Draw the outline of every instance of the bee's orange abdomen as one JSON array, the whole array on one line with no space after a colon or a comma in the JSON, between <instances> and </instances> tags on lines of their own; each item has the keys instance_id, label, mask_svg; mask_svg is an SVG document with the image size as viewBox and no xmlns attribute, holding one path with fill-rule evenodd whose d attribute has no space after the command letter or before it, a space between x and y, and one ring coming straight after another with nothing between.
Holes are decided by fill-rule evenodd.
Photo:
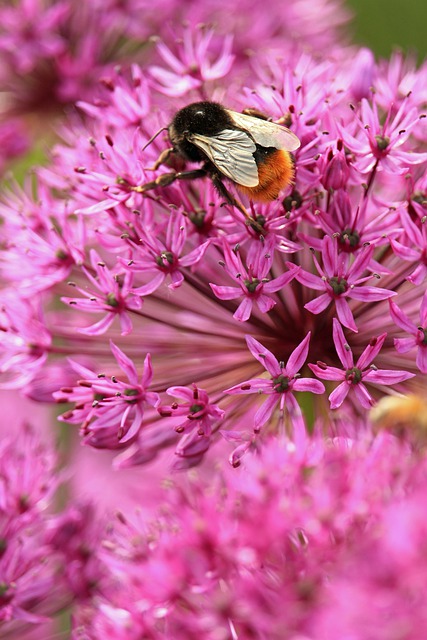
<instances>
[{"instance_id":1,"label":"bee's orange abdomen","mask_svg":"<svg viewBox=\"0 0 427 640\"><path fill-rule=\"evenodd\" d=\"M292 158L289 152L281 150L274 150L263 157L261 161L257 163L259 178L259 184L255 187L245 187L237 184L238 189L251 199L265 202L275 200L278 196L281 190L293 182L294 176L294 167Z\"/></svg>"}]
</instances>

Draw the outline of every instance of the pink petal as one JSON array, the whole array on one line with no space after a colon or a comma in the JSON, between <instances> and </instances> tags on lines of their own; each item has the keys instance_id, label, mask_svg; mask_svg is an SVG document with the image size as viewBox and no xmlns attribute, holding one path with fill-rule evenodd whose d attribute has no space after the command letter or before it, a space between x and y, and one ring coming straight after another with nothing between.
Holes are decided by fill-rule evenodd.
<instances>
[{"instance_id":1,"label":"pink petal","mask_svg":"<svg viewBox=\"0 0 427 640\"><path fill-rule=\"evenodd\" d=\"M374 246L370 244L370 246L363 248L357 256L354 262L350 268L348 274L348 280L349 284L353 284L357 278L365 272L369 265L371 261L373 254L374 250Z\"/></svg>"},{"instance_id":2,"label":"pink petal","mask_svg":"<svg viewBox=\"0 0 427 640\"><path fill-rule=\"evenodd\" d=\"M320 378L324 380L345 380L345 371L337 368L328 366L324 367L314 364L308 364L308 366L315 375Z\"/></svg>"},{"instance_id":3,"label":"pink petal","mask_svg":"<svg viewBox=\"0 0 427 640\"><path fill-rule=\"evenodd\" d=\"M358 331L357 327L354 321L354 319L347 301L343 297L339 297L335 299L336 310L338 317L341 323L342 324L351 330L357 333Z\"/></svg>"},{"instance_id":4,"label":"pink petal","mask_svg":"<svg viewBox=\"0 0 427 640\"><path fill-rule=\"evenodd\" d=\"M233 315L232 317L241 322L247 321L250 317L252 312L253 302L251 298L245 297L242 301Z\"/></svg>"},{"instance_id":5,"label":"pink petal","mask_svg":"<svg viewBox=\"0 0 427 640\"><path fill-rule=\"evenodd\" d=\"M384 343L387 333L384 333L377 337L378 338L373 338L368 345L364 350L360 356L356 364L356 367L362 370L371 364L380 351Z\"/></svg>"},{"instance_id":6,"label":"pink petal","mask_svg":"<svg viewBox=\"0 0 427 640\"><path fill-rule=\"evenodd\" d=\"M301 369L307 358L309 347L311 332L308 333L301 343L297 346L291 354L286 365L285 370L287 376L292 377Z\"/></svg>"},{"instance_id":7,"label":"pink petal","mask_svg":"<svg viewBox=\"0 0 427 640\"><path fill-rule=\"evenodd\" d=\"M336 241L334 241L328 236L324 236L323 240L322 257L325 271L330 277L336 275L338 270L337 259L337 252Z\"/></svg>"},{"instance_id":8,"label":"pink petal","mask_svg":"<svg viewBox=\"0 0 427 640\"><path fill-rule=\"evenodd\" d=\"M370 302L383 300L391 297L397 295L396 292L385 289L379 287L369 286L358 286L353 289L349 289L348 296L356 300Z\"/></svg>"},{"instance_id":9,"label":"pink petal","mask_svg":"<svg viewBox=\"0 0 427 640\"><path fill-rule=\"evenodd\" d=\"M330 407L331 409L335 409L340 407L347 396L350 390L350 386L348 382L343 382L329 395Z\"/></svg>"},{"instance_id":10,"label":"pink petal","mask_svg":"<svg viewBox=\"0 0 427 640\"><path fill-rule=\"evenodd\" d=\"M325 310L329 305L331 301L331 297L328 293L324 293L308 303L304 305L304 308L314 314L318 314Z\"/></svg>"},{"instance_id":11,"label":"pink petal","mask_svg":"<svg viewBox=\"0 0 427 640\"><path fill-rule=\"evenodd\" d=\"M110 348L119 366L126 375L129 381L133 384L138 385L138 375L135 366L133 362L129 357L125 355L123 351L118 347L110 339Z\"/></svg>"},{"instance_id":12,"label":"pink petal","mask_svg":"<svg viewBox=\"0 0 427 640\"><path fill-rule=\"evenodd\" d=\"M272 377L276 377L281 374L281 369L277 360L274 355L259 342L253 338L249 335L246 335L245 338L249 349L252 354L262 365L270 374Z\"/></svg>"},{"instance_id":13,"label":"pink petal","mask_svg":"<svg viewBox=\"0 0 427 640\"><path fill-rule=\"evenodd\" d=\"M308 272L302 269L297 270L296 266L291 267L291 263L286 262L286 266L290 269L294 268L293 269L295 273L295 278L302 284L310 288L317 290L325 290L325 284L323 279L319 276Z\"/></svg>"},{"instance_id":14,"label":"pink petal","mask_svg":"<svg viewBox=\"0 0 427 640\"><path fill-rule=\"evenodd\" d=\"M222 300L230 300L234 299L243 295L243 293L241 289L237 287L225 286L217 285L210 283L209 284L216 297Z\"/></svg>"},{"instance_id":15,"label":"pink petal","mask_svg":"<svg viewBox=\"0 0 427 640\"><path fill-rule=\"evenodd\" d=\"M352 385L355 394L362 407L366 409L370 409L375 403L374 399L373 399L366 388L362 382L356 385Z\"/></svg>"},{"instance_id":16,"label":"pink petal","mask_svg":"<svg viewBox=\"0 0 427 640\"><path fill-rule=\"evenodd\" d=\"M103 317L100 321L88 327L84 328L79 328L77 332L87 335L101 335L107 331L114 321L116 314L112 313L108 313L107 315Z\"/></svg>"},{"instance_id":17,"label":"pink petal","mask_svg":"<svg viewBox=\"0 0 427 640\"><path fill-rule=\"evenodd\" d=\"M418 286L418 285L422 284L427 274L427 267L424 263L420 263L416 268L407 278L407 280L413 284Z\"/></svg>"},{"instance_id":18,"label":"pink petal","mask_svg":"<svg viewBox=\"0 0 427 640\"><path fill-rule=\"evenodd\" d=\"M354 361L352 352L349 347L345 338L343 330L341 325L335 317L333 320L333 338L335 347L339 358L342 364L345 369L352 368L354 365Z\"/></svg>"},{"instance_id":19,"label":"pink petal","mask_svg":"<svg viewBox=\"0 0 427 640\"><path fill-rule=\"evenodd\" d=\"M264 294L261 294L256 300L258 307L262 313L268 313L276 304L276 302L270 297Z\"/></svg>"},{"instance_id":20,"label":"pink petal","mask_svg":"<svg viewBox=\"0 0 427 640\"><path fill-rule=\"evenodd\" d=\"M390 310L390 314L395 324L412 335L416 336L418 332L417 328L414 324L408 317L393 301L389 301Z\"/></svg>"},{"instance_id":21,"label":"pink petal","mask_svg":"<svg viewBox=\"0 0 427 640\"><path fill-rule=\"evenodd\" d=\"M408 338L395 338L394 343L395 349L400 353L407 353L412 349L417 346L417 340L413 336Z\"/></svg>"},{"instance_id":22,"label":"pink petal","mask_svg":"<svg viewBox=\"0 0 427 640\"><path fill-rule=\"evenodd\" d=\"M427 290L423 297L420 309L420 324L423 328L427 328Z\"/></svg>"},{"instance_id":23,"label":"pink petal","mask_svg":"<svg viewBox=\"0 0 427 640\"><path fill-rule=\"evenodd\" d=\"M421 345L418 350L417 352L416 361L416 365L421 372L426 373L427 373L427 346L423 345Z\"/></svg>"},{"instance_id":24,"label":"pink petal","mask_svg":"<svg viewBox=\"0 0 427 640\"><path fill-rule=\"evenodd\" d=\"M363 379L367 382L385 385L391 385L399 383L409 379L415 376L415 374L408 372L404 371L400 371L386 370L379 369L377 370L370 370L364 373Z\"/></svg>"},{"instance_id":25,"label":"pink petal","mask_svg":"<svg viewBox=\"0 0 427 640\"><path fill-rule=\"evenodd\" d=\"M317 394L321 394L325 392L325 388L323 384L319 381L311 378L299 378L294 381L293 386L293 391L306 391Z\"/></svg>"},{"instance_id":26,"label":"pink petal","mask_svg":"<svg viewBox=\"0 0 427 640\"><path fill-rule=\"evenodd\" d=\"M265 402L259 408L254 417L254 430L257 431L269 420L277 404L280 399L281 394L275 393L267 398Z\"/></svg>"}]
</instances>

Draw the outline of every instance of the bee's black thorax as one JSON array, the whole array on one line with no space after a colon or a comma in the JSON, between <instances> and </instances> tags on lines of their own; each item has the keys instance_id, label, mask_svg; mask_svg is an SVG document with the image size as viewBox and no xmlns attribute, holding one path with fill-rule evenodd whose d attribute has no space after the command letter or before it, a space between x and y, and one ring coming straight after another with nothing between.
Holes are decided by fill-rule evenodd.
<instances>
[{"instance_id":1,"label":"bee's black thorax","mask_svg":"<svg viewBox=\"0 0 427 640\"><path fill-rule=\"evenodd\" d=\"M205 155L193 144L187 139L190 134L200 134L206 136L212 136L216 135L225 129L236 128L232 120L222 105L212 102L205 101L191 104L178 111L168 129L169 137L173 146L178 153L188 160L197 162L205 159Z\"/></svg>"}]
</instances>

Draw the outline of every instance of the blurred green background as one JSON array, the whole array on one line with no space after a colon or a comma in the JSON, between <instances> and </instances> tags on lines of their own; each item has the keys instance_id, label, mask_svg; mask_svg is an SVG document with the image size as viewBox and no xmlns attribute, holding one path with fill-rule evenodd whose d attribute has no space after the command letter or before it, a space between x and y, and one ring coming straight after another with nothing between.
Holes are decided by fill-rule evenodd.
<instances>
[{"instance_id":1,"label":"blurred green background","mask_svg":"<svg viewBox=\"0 0 427 640\"><path fill-rule=\"evenodd\" d=\"M399 48L407 52L416 52L419 64L425 59L427 54L427 0L346 0L354 15L351 29L353 34L353 40L358 43L369 46L379 57L388 57L393 49Z\"/></svg>"}]
</instances>

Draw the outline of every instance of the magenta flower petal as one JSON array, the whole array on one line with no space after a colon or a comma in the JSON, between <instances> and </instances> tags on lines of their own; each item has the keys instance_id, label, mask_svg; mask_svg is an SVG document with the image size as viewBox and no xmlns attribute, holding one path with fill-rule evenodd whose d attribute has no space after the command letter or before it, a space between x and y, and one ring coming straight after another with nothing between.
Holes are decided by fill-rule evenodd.
<instances>
[{"instance_id":1,"label":"magenta flower petal","mask_svg":"<svg viewBox=\"0 0 427 640\"><path fill-rule=\"evenodd\" d=\"M368 345L364 350L358 360L355 366L361 369L365 369L373 361L380 351L388 334L384 333L379 336L372 339Z\"/></svg>"},{"instance_id":2,"label":"magenta flower petal","mask_svg":"<svg viewBox=\"0 0 427 640\"><path fill-rule=\"evenodd\" d=\"M296 391L308 391L317 394L321 394L325 392L325 387L320 381L308 378L299 378L294 382L293 389Z\"/></svg>"},{"instance_id":3,"label":"magenta flower petal","mask_svg":"<svg viewBox=\"0 0 427 640\"><path fill-rule=\"evenodd\" d=\"M370 409L375 403L374 399L372 397L368 391L364 384L358 384L353 387L354 392L358 400L362 407L366 409Z\"/></svg>"},{"instance_id":4,"label":"magenta flower petal","mask_svg":"<svg viewBox=\"0 0 427 640\"><path fill-rule=\"evenodd\" d=\"M129 380L132 384L138 384L138 375L134 364L132 360L125 355L122 350L117 347L111 340L110 345L111 350L119 365L122 370L127 376Z\"/></svg>"},{"instance_id":5,"label":"magenta flower petal","mask_svg":"<svg viewBox=\"0 0 427 640\"><path fill-rule=\"evenodd\" d=\"M233 316L237 320L241 322L245 322L250 318L253 306L252 300L248 298L244 298L238 307Z\"/></svg>"},{"instance_id":6,"label":"magenta flower petal","mask_svg":"<svg viewBox=\"0 0 427 640\"><path fill-rule=\"evenodd\" d=\"M340 407L344 401L348 394L350 389L350 386L348 382L343 382L335 388L329 396L330 405L331 409L336 409Z\"/></svg>"},{"instance_id":7,"label":"magenta flower petal","mask_svg":"<svg viewBox=\"0 0 427 640\"><path fill-rule=\"evenodd\" d=\"M231 300L241 296L242 292L240 288L228 286L222 286L209 283L209 285L213 291L216 296L217 297L222 300Z\"/></svg>"},{"instance_id":8,"label":"magenta flower petal","mask_svg":"<svg viewBox=\"0 0 427 640\"><path fill-rule=\"evenodd\" d=\"M406 338L394 338L394 345L396 349L399 353L408 353L409 351L417 346L417 341L415 337L410 337Z\"/></svg>"},{"instance_id":9,"label":"magenta flower petal","mask_svg":"<svg viewBox=\"0 0 427 640\"><path fill-rule=\"evenodd\" d=\"M267 398L257 411L254 417L254 430L258 431L271 417L277 404L277 398L275 393Z\"/></svg>"},{"instance_id":10,"label":"magenta flower petal","mask_svg":"<svg viewBox=\"0 0 427 640\"><path fill-rule=\"evenodd\" d=\"M249 349L252 354L263 366L273 377L280 375L281 371L279 364L277 360L274 355L259 342L248 334L245 337Z\"/></svg>"},{"instance_id":11,"label":"magenta flower petal","mask_svg":"<svg viewBox=\"0 0 427 640\"><path fill-rule=\"evenodd\" d=\"M379 287L365 286L359 286L352 289L351 297L357 300L368 302L378 301L386 299L396 295L396 292L385 289Z\"/></svg>"},{"instance_id":12,"label":"magenta flower petal","mask_svg":"<svg viewBox=\"0 0 427 640\"><path fill-rule=\"evenodd\" d=\"M333 320L333 338L337 354L342 364L346 368L350 368L354 366L353 355L348 345L344 335L342 327L338 320L335 317Z\"/></svg>"},{"instance_id":13,"label":"magenta flower petal","mask_svg":"<svg viewBox=\"0 0 427 640\"><path fill-rule=\"evenodd\" d=\"M396 303L389 301L390 309L390 313L393 320L397 326L406 331L412 335L417 336L417 328L413 322L403 313Z\"/></svg>"},{"instance_id":14,"label":"magenta flower petal","mask_svg":"<svg viewBox=\"0 0 427 640\"><path fill-rule=\"evenodd\" d=\"M311 332L308 333L301 343L297 346L291 354L288 360L287 364L285 368L287 375L292 376L299 372L305 362L307 358L309 347Z\"/></svg>"},{"instance_id":15,"label":"magenta flower petal","mask_svg":"<svg viewBox=\"0 0 427 640\"><path fill-rule=\"evenodd\" d=\"M373 382L377 384L391 385L399 383L414 377L416 375L410 372L402 371L398 371L386 370L376 369L378 370L371 369L365 373L364 378L367 382Z\"/></svg>"},{"instance_id":16,"label":"magenta flower petal","mask_svg":"<svg viewBox=\"0 0 427 640\"><path fill-rule=\"evenodd\" d=\"M345 380L345 371L342 370L335 367L328 366L323 363L319 364L308 364L309 367L317 377L326 380Z\"/></svg>"},{"instance_id":17,"label":"magenta flower petal","mask_svg":"<svg viewBox=\"0 0 427 640\"><path fill-rule=\"evenodd\" d=\"M339 321L345 326L353 331L357 333L358 331L357 327L355 323L354 319L347 301L343 298L336 298L335 302L337 314Z\"/></svg>"},{"instance_id":18,"label":"magenta flower petal","mask_svg":"<svg viewBox=\"0 0 427 640\"><path fill-rule=\"evenodd\" d=\"M317 315L323 311L328 307L331 302L331 298L329 294L324 293L303 306L303 307L312 313Z\"/></svg>"},{"instance_id":19,"label":"magenta flower petal","mask_svg":"<svg viewBox=\"0 0 427 640\"><path fill-rule=\"evenodd\" d=\"M421 345L418 349L416 357L416 364L419 370L424 373L427 373L427 345Z\"/></svg>"},{"instance_id":20,"label":"magenta flower petal","mask_svg":"<svg viewBox=\"0 0 427 640\"><path fill-rule=\"evenodd\" d=\"M420 310L420 322L421 326L426 327L427 327L427 290L422 299Z\"/></svg>"}]
</instances>

